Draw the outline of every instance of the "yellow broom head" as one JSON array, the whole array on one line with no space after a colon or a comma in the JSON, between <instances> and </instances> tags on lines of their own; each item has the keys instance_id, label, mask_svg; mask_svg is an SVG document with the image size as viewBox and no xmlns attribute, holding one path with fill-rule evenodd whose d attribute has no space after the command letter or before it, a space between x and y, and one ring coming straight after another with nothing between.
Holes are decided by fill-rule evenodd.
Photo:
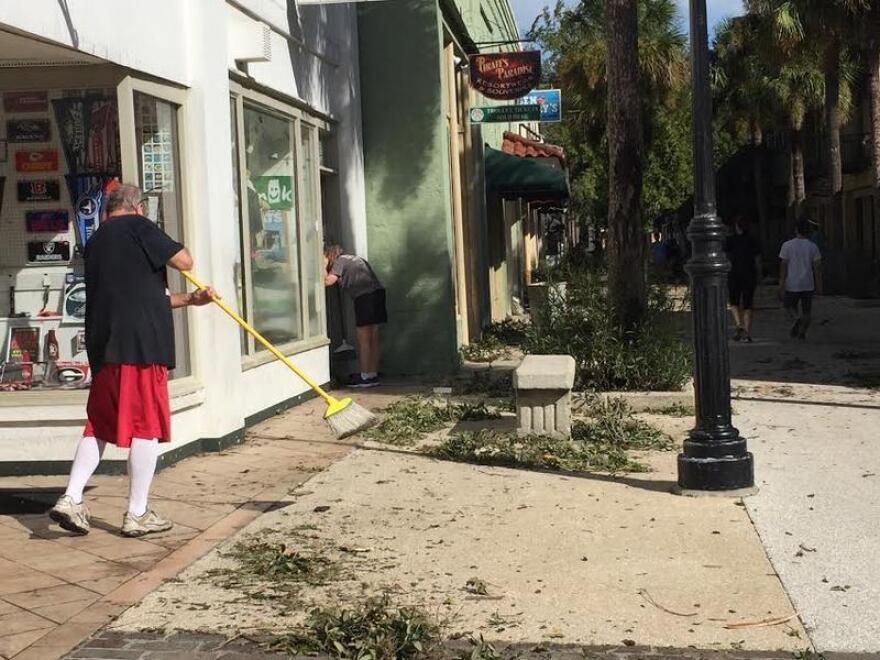
<instances>
[{"instance_id":1,"label":"yellow broom head","mask_svg":"<svg viewBox=\"0 0 880 660\"><path fill-rule=\"evenodd\" d=\"M378 423L378 418L371 412L350 399L346 399L330 406L325 417L336 437L342 439L366 430Z\"/></svg>"}]
</instances>

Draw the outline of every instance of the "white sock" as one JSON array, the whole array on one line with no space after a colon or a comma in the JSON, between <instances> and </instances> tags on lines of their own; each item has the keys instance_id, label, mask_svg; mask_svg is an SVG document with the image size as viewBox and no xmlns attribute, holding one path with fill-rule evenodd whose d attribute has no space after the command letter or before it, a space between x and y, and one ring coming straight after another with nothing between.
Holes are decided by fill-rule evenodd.
<instances>
[{"instance_id":1,"label":"white sock","mask_svg":"<svg viewBox=\"0 0 880 660\"><path fill-rule=\"evenodd\" d=\"M90 436L80 438L73 462L65 495L71 497L76 504L82 503L84 490L91 476L99 465L106 443Z\"/></svg>"},{"instance_id":2,"label":"white sock","mask_svg":"<svg viewBox=\"0 0 880 660\"><path fill-rule=\"evenodd\" d=\"M361 375L362 379L366 380L368 379L372 379L377 377L377 373L375 372L362 372Z\"/></svg>"},{"instance_id":3,"label":"white sock","mask_svg":"<svg viewBox=\"0 0 880 660\"><path fill-rule=\"evenodd\" d=\"M129 487L129 502L128 511L138 517L146 514L150 487L156 468L159 451L159 444L156 438L149 439L133 438L128 461Z\"/></svg>"}]
</instances>

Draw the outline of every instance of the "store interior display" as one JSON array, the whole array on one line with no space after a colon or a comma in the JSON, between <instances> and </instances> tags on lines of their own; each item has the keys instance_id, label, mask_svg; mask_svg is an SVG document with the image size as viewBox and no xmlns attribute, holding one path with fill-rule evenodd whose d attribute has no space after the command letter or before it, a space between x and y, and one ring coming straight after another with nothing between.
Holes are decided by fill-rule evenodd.
<instances>
[{"instance_id":1,"label":"store interior display","mask_svg":"<svg viewBox=\"0 0 880 660\"><path fill-rule=\"evenodd\" d=\"M0 91L0 143L7 153L5 159L0 148L0 286L6 288L7 295L0 298L0 391L89 387L90 375L84 338L85 292L82 257L84 247L99 226L107 193L120 178L120 150L115 89ZM3 194L7 178L12 192Z\"/></svg>"}]
</instances>

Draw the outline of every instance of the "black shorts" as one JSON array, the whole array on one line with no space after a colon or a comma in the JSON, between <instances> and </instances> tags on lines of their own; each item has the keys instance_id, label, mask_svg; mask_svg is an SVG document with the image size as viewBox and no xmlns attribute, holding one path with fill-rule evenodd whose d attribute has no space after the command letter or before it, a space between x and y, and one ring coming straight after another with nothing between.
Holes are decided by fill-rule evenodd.
<instances>
[{"instance_id":1,"label":"black shorts","mask_svg":"<svg viewBox=\"0 0 880 660\"><path fill-rule=\"evenodd\" d=\"M371 293L362 295L354 299L355 317L357 327L369 326L383 324L387 323L388 318L386 307L386 294L385 289L379 289Z\"/></svg>"},{"instance_id":2,"label":"black shorts","mask_svg":"<svg viewBox=\"0 0 880 660\"><path fill-rule=\"evenodd\" d=\"M754 296L756 288L756 283L754 280L735 277L729 277L728 281L729 299L730 305L734 307L741 307L745 310L753 310Z\"/></svg>"},{"instance_id":3,"label":"black shorts","mask_svg":"<svg viewBox=\"0 0 880 660\"><path fill-rule=\"evenodd\" d=\"M805 316L811 313L814 291L794 292L786 291L784 295L784 305L786 309L797 311L798 305L800 303L802 312Z\"/></svg>"}]
</instances>

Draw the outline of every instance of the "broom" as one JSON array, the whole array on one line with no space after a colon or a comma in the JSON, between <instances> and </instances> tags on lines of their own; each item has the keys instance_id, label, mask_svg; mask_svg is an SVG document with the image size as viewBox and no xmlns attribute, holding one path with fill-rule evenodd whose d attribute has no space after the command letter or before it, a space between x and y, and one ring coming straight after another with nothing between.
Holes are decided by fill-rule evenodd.
<instances>
[{"instance_id":1,"label":"broom","mask_svg":"<svg viewBox=\"0 0 880 660\"><path fill-rule=\"evenodd\" d=\"M367 429L374 425L379 420L370 411L356 403L351 398L337 399L332 396L306 374L255 329L218 297L212 297L212 301L301 379L318 395L324 399L328 406L324 416L337 438L341 439L350 436ZM182 271L183 276L198 289L207 289L205 285L200 282L189 271Z\"/></svg>"}]
</instances>

